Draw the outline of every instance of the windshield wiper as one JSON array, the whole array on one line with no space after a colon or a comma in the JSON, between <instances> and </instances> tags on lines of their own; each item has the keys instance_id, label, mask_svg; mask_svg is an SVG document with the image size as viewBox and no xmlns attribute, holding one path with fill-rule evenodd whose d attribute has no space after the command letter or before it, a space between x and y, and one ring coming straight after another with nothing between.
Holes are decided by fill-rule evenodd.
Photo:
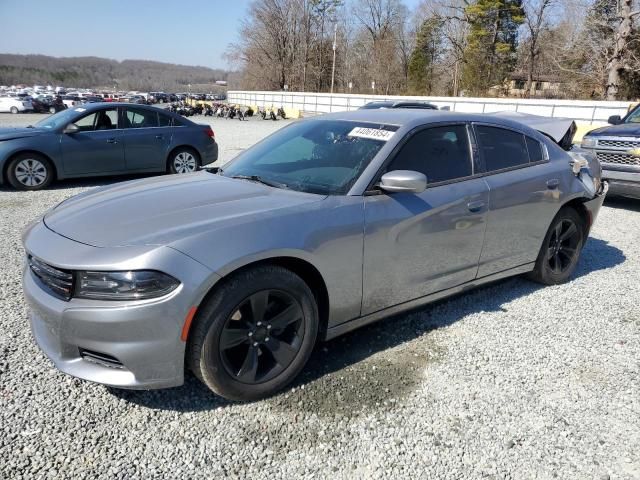
<instances>
[{"instance_id":1,"label":"windshield wiper","mask_svg":"<svg viewBox=\"0 0 640 480\"><path fill-rule=\"evenodd\" d=\"M264 179L257 175L236 175L231 177L232 178L237 179L248 180L264 184L265 185L277 188L288 189L288 187L286 184L273 181Z\"/></svg>"}]
</instances>

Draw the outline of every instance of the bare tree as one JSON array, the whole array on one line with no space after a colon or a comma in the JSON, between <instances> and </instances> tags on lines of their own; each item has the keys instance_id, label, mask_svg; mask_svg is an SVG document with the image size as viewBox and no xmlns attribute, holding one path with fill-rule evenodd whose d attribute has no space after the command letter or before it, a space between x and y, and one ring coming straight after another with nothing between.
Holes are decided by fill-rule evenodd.
<instances>
[{"instance_id":1,"label":"bare tree","mask_svg":"<svg viewBox=\"0 0 640 480\"><path fill-rule=\"evenodd\" d=\"M539 43L540 35L548 26L548 14L551 8L553 7L557 0L530 0L523 4L525 12L525 18L524 27L527 33L528 38L526 40L528 55L527 62L527 80L526 89L531 96L535 94L533 81L537 62L540 55Z\"/></svg>"},{"instance_id":2,"label":"bare tree","mask_svg":"<svg viewBox=\"0 0 640 480\"><path fill-rule=\"evenodd\" d=\"M631 53L631 42L634 24L634 19L640 14L640 10L634 10L634 0L618 0L617 5L617 14L618 24L615 33L613 51L607 65L607 78L606 91L605 95L607 100L617 100L620 89L622 74L627 71L637 70L639 65L637 60Z\"/></svg>"}]
</instances>

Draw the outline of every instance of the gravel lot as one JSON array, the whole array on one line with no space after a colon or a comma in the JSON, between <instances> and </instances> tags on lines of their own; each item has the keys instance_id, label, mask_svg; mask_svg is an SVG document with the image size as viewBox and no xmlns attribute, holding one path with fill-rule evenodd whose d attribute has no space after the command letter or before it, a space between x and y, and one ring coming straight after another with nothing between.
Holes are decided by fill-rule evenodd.
<instances>
[{"instance_id":1,"label":"gravel lot","mask_svg":"<svg viewBox=\"0 0 640 480\"><path fill-rule=\"evenodd\" d=\"M640 467L640 202L608 200L600 215L574 279L564 286L542 288L521 278L510 279L415 312L390 319L319 346L295 387L273 398L251 404L232 404L214 396L191 376L181 388L149 392L121 391L79 381L57 372L32 341L20 285L22 254L19 234L25 225L52 205L90 187L123 179L58 183L46 192L20 192L0 188L1 267L0 277L0 478L266 478L603 479L639 479ZM213 120L224 160L286 122ZM34 123L36 115L0 115L0 126Z\"/></svg>"}]
</instances>

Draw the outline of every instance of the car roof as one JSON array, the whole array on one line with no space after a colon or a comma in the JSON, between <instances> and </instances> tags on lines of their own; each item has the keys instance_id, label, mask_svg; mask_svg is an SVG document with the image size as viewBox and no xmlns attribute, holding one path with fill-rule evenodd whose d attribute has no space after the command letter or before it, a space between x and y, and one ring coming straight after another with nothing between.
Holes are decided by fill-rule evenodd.
<instances>
[{"instance_id":1,"label":"car roof","mask_svg":"<svg viewBox=\"0 0 640 480\"><path fill-rule=\"evenodd\" d=\"M145 109L158 112L178 119L184 123L195 125L195 123L188 119L182 116L167 110L153 106L140 104L134 104L127 102L92 102L94 103L89 103L71 106L68 110L74 110L79 108L83 108L82 112L90 112L101 108L126 107L142 108Z\"/></svg>"},{"instance_id":2,"label":"car roof","mask_svg":"<svg viewBox=\"0 0 640 480\"><path fill-rule=\"evenodd\" d=\"M331 113L311 118L321 120L341 120L374 123L411 128L423 125L447 122L470 122L487 123L528 132L532 134L535 130L519 122L507 118L471 113L424 109L407 109L398 108L394 109L368 109Z\"/></svg>"}]
</instances>

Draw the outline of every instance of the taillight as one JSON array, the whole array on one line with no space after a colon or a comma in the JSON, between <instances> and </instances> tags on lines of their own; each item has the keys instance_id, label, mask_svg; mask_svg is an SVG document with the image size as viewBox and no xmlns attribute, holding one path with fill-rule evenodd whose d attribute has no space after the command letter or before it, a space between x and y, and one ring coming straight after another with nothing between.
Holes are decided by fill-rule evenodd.
<instances>
[{"instance_id":1,"label":"taillight","mask_svg":"<svg viewBox=\"0 0 640 480\"><path fill-rule=\"evenodd\" d=\"M215 137L214 133L211 127L212 126L209 126L204 130L206 134L209 138L214 139Z\"/></svg>"}]
</instances>

